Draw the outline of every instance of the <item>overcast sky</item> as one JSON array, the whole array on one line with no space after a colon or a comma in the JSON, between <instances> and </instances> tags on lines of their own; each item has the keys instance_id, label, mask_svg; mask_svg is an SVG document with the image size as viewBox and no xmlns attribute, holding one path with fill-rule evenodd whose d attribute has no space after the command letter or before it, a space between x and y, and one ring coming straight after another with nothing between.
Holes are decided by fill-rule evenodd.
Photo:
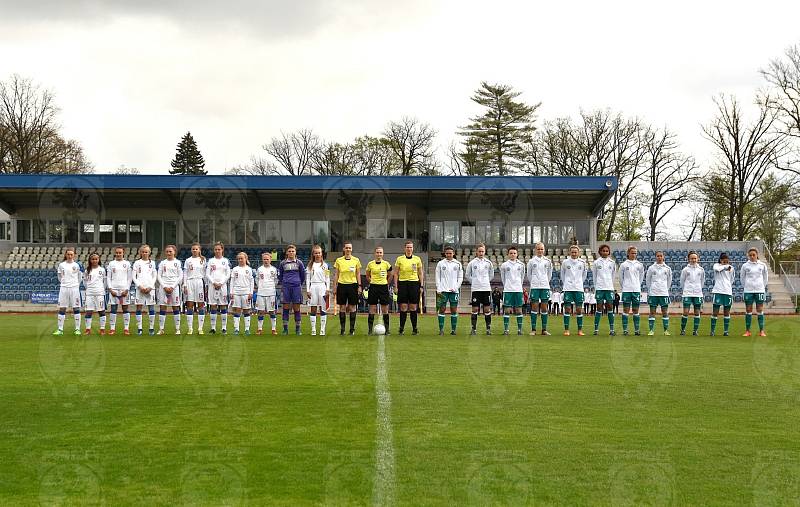
<instances>
[{"instance_id":1,"label":"overcast sky","mask_svg":"<svg viewBox=\"0 0 800 507\"><path fill-rule=\"evenodd\" d=\"M528 102L541 102L539 121L604 106L674 129L687 149L707 163L709 153L699 127L713 114L712 96L722 92L736 94L747 104L763 82L757 71L799 39L800 2L669 1L653 2L418 1L232 0L202 7L201 2L144 0L20 1L0 0L0 80L15 72L55 91L65 135L80 141L99 172L110 172L122 164L150 173L165 173L180 137L189 129L197 140L211 174L247 161L266 140L282 131L310 127L326 139L345 141L362 134L378 134L387 121L411 114L432 124L439 132L439 144L445 147L476 109L469 98L482 80L514 85Z\"/></svg>"}]
</instances>

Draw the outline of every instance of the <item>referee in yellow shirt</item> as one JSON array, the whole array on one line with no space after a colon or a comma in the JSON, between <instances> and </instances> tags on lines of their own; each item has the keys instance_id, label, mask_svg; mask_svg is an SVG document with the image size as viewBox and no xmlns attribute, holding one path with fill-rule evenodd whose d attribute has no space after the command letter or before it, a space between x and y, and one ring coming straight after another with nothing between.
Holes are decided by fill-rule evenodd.
<instances>
[{"instance_id":1,"label":"referee in yellow shirt","mask_svg":"<svg viewBox=\"0 0 800 507\"><path fill-rule=\"evenodd\" d=\"M382 247L378 245L374 252L374 259L367 264L365 271L367 280L369 284L369 291L367 302L369 308L368 323L368 334L372 334L374 320L378 305L382 306L381 307L383 323L386 330L387 336L389 333L389 307L390 299L388 285L392 270L392 265L387 261L383 259L384 251Z\"/></svg>"},{"instance_id":2,"label":"referee in yellow shirt","mask_svg":"<svg viewBox=\"0 0 800 507\"><path fill-rule=\"evenodd\" d=\"M335 271L333 285L336 302L339 306L340 335L345 335L346 316L348 312L350 316L350 334L354 336L358 301L362 289L360 276L362 267L360 260L352 255L352 243L346 242L343 247L343 255L336 259L334 266Z\"/></svg>"},{"instance_id":3,"label":"referee in yellow shirt","mask_svg":"<svg viewBox=\"0 0 800 507\"><path fill-rule=\"evenodd\" d=\"M413 242L409 240L405 244L405 253L397 258L394 268L394 286L399 306L400 316L399 335L403 334L408 312L411 312L412 335L418 335L417 316L417 310L421 295L424 279L424 271L420 257L413 254Z\"/></svg>"}]
</instances>

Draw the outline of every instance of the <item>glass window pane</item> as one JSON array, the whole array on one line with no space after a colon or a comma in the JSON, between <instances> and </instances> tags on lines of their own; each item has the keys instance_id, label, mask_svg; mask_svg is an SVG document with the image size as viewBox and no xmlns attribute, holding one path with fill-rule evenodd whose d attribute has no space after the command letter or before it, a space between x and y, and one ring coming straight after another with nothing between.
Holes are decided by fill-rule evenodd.
<instances>
[{"instance_id":1,"label":"glass window pane","mask_svg":"<svg viewBox=\"0 0 800 507\"><path fill-rule=\"evenodd\" d=\"M430 245L430 249L436 251L441 249L443 245L443 226L442 222L430 222L430 239L429 237Z\"/></svg>"},{"instance_id":2,"label":"glass window pane","mask_svg":"<svg viewBox=\"0 0 800 507\"><path fill-rule=\"evenodd\" d=\"M312 222L309 220L298 220L296 224L296 243L299 244L307 245L312 243Z\"/></svg>"},{"instance_id":3,"label":"glass window pane","mask_svg":"<svg viewBox=\"0 0 800 507\"><path fill-rule=\"evenodd\" d=\"M113 243L113 223L110 221L102 221L99 226L99 243L105 244L109 244Z\"/></svg>"},{"instance_id":4,"label":"glass window pane","mask_svg":"<svg viewBox=\"0 0 800 507\"><path fill-rule=\"evenodd\" d=\"M16 224L17 242L31 242L32 238L32 225L30 220L17 220Z\"/></svg>"},{"instance_id":5,"label":"glass window pane","mask_svg":"<svg viewBox=\"0 0 800 507\"><path fill-rule=\"evenodd\" d=\"M164 246L171 244L175 245L177 242L177 222L173 220L165 220L163 223L164 232L163 237Z\"/></svg>"},{"instance_id":6,"label":"glass window pane","mask_svg":"<svg viewBox=\"0 0 800 507\"><path fill-rule=\"evenodd\" d=\"M194 243L199 240L198 233L198 220L193 220L183 219L182 224L182 242L188 244Z\"/></svg>"},{"instance_id":7,"label":"glass window pane","mask_svg":"<svg viewBox=\"0 0 800 507\"><path fill-rule=\"evenodd\" d=\"M400 218L401 219L390 219L389 224L389 228L387 236L389 238L404 238L405 228L404 219Z\"/></svg>"},{"instance_id":8,"label":"glass window pane","mask_svg":"<svg viewBox=\"0 0 800 507\"><path fill-rule=\"evenodd\" d=\"M148 220L146 223L146 242L153 248L158 248L159 250L163 250L163 223L159 220Z\"/></svg>"},{"instance_id":9,"label":"glass window pane","mask_svg":"<svg viewBox=\"0 0 800 507\"><path fill-rule=\"evenodd\" d=\"M61 220L50 220L48 223L48 232L47 241L50 243L63 243L63 224Z\"/></svg>"},{"instance_id":10,"label":"glass window pane","mask_svg":"<svg viewBox=\"0 0 800 507\"><path fill-rule=\"evenodd\" d=\"M574 240L574 223L561 223L559 228L560 230L560 244L565 245L572 244Z\"/></svg>"},{"instance_id":11,"label":"glass window pane","mask_svg":"<svg viewBox=\"0 0 800 507\"><path fill-rule=\"evenodd\" d=\"M558 228L557 224L550 222L546 222L544 228L545 226L545 241L546 245L552 245L558 243Z\"/></svg>"},{"instance_id":12,"label":"glass window pane","mask_svg":"<svg viewBox=\"0 0 800 507\"><path fill-rule=\"evenodd\" d=\"M198 242L204 245L209 245L213 243L213 235L214 221L209 219L203 219L199 221L197 234Z\"/></svg>"},{"instance_id":13,"label":"glass window pane","mask_svg":"<svg viewBox=\"0 0 800 507\"><path fill-rule=\"evenodd\" d=\"M246 240L246 244L257 245L262 243L263 231L263 221L255 220L248 220L248 227Z\"/></svg>"},{"instance_id":14,"label":"glass window pane","mask_svg":"<svg viewBox=\"0 0 800 507\"><path fill-rule=\"evenodd\" d=\"M96 227L94 222L89 222L81 221L80 240L81 243L94 243L94 239L95 231Z\"/></svg>"},{"instance_id":15,"label":"glass window pane","mask_svg":"<svg viewBox=\"0 0 800 507\"><path fill-rule=\"evenodd\" d=\"M367 219L367 238L372 239L381 239L386 237L386 219Z\"/></svg>"},{"instance_id":16,"label":"glass window pane","mask_svg":"<svg viewBox=\"0 0 800 507\"><path fill-rule=\"evenodd\" d=\"M329 225L327 221L314 221L313 225L314 231L314 242L321 245L323 247L323 251L327 251L328 247L329 235Z\"/></svg>"},{"instance_id":17,"label":"glass window pane","mask_svg":"<svg viewBox=\"0 0 800 507\"><path fill-rule=\"evenodd\" d=\"M474 245L476 241L476 227L471 225L467 226L462 225L461 230L461 245Z\"/></svg>"},{"instance_id":18,"label":"glass window pane","mask_svg":"<svg viewBox=\"0 0 800 507\"><path fill-rule=\"evenodd\" d=\"M280 232L281 242L285 244L295 243L295 220L280 220Z\"/></svg>"},{"instance_id":19,"label":"glass window pane","mask_svg":"<svg viewBox=\"0 0 800 507\"><path fill-rule=\"evenodd\" d=\"M530 244L534 244L542 241L542 225L535 225L531 227L531 233Z\"/></svg>"},{"instance_id":20,"label":"glass window pane","mask_svg":"<svg viewBox=\"0 0 800 507\"><path fill-rule=\"evenodd\" d=\"M235 244L239 244L241 245L245 244L246 221L242 220L232 221L233 233L233 240Z\"/></svg>"},{"instance_id":21,"label":"glass window pane","mask_svg":"<svg viewBox=\"0 0 800 507\"><path fill-rule=\"evenodd\" d=\"M221 242L227 244L231 242L230 227L230 221L226 220L215 220L214 234L215 242Z\"/></svg>"},{"instance_id":22,"label":"glass window pane","mask_svg":"<svg viewBox=\"0 0 800 507\"><path fill-rule=\"evenodd\" d=\"M269 243L280 243L281 239L280 230L280 221L276 220L266 220L265 223L265 235L264 242Z\"/></svg>"},{"instance_id":23,"label":"glass window pane","mask_svg":"<svg viewBox=\"0 0 800 507\"><path fill-rule=\"evenodd\" d=\"M64 241L68 243L78 243L78 220L64 220Z\"/></svg>"},{"instance_id":24,"label":"glass window pane","mask_svg":"<svg viewBox=\"0 0 800 507\"><path fill-rule=\"evenodd\" d=\"M459 240L458 236L460 227L460 222L452 221L444 221L443 237L445 245L454 245L458 244Z\"/></svg>"},{"instance_id":25,"label":"glass window pane","mask_svg":"<svg viewBox=\"0 0 800 507\"><path fill-rule=\"evenodd\" d=\"M32 241L35 243L47 243L47 224L46 220L33 220L33 230Z\"/></svg>"},{"instance_id":26,"label":"glass window pane","mask_svg":"<svg viewBox=\"0 0 800 507\"><path fill-rule=\"evenodd\" d=\"M127 221L114 220L114 243L119 244L128 243L128 225Z\"/></svg>"},{"instance_id":27,"label":"glass window pane","mask_svg":"<svg viewBox=\"0 0 800 507\"><path fill-rule=\"evenodd\" d=\"M143 229L141 220L131 220L129 223L129 243L140 245L143 241Z\"/></svg>"},{"instance_id":28,"label":"glass window pane","mask_svg":"<svg viewBox=\"0 0 800 507\"><path fill-rule=\"evenodd\" d=\"M575 234L577 242L584 248L589 245L589 236L590 224L588 220L580 220L576 222L576 234Z\"/></svg>"}]
</instances>

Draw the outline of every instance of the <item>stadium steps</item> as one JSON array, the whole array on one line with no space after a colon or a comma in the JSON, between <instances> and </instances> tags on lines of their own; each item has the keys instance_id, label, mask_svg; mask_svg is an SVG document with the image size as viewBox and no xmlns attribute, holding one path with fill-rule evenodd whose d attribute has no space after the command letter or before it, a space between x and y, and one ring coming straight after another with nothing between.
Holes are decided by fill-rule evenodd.
<instances>
[{"instance_id":1,"label":"stadium steps","mask_svg":"<svg viewBox=\"0 0 800 507\"><path fill-rule=\"evenodd\" d=\"M768 307L769 313L794 313L796 308L792 300L792 296L785 284L783 278L774 273L771 267L769 267L770 271L769 276L770 277L769 290L772 296L771 304Z\"/></svg>"}]
</instances>

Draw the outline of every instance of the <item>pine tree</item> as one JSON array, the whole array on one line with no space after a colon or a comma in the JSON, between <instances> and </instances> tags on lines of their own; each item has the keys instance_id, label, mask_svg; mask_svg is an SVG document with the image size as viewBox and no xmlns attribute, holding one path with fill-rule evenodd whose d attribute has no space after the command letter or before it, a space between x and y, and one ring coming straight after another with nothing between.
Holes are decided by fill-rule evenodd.
<instances>
[{"instance_id":1,"label":"pine tree","mask_svg":"<svg viewBox=\"0 0 800 507\"><path fill-rule=\"evenodd\" d=\"M204 170L205 162L190 132L187 132L182 138L177 147L175 158L172 160L170 174L177 175L204 175L208 172Z\"/></svg>"},{"instance_id":2,"label":"pine tree","mask_svg":"<svg viewBox=\"0 0 800 507\"><path fill-rule=\"evenodd\" d=\"M482 172L489 174L505 175L522 166L525 158L525 148L532 140L534 113L540 104L530 105L514 100L521 94L510 86L498 84L493 85L483 81L471 99L487 109L484 113L471 119L471 124L463 128L460 134L466 137L466 144L474 148L478 166L482 166Z\"/></svg>"}]
</instances>

